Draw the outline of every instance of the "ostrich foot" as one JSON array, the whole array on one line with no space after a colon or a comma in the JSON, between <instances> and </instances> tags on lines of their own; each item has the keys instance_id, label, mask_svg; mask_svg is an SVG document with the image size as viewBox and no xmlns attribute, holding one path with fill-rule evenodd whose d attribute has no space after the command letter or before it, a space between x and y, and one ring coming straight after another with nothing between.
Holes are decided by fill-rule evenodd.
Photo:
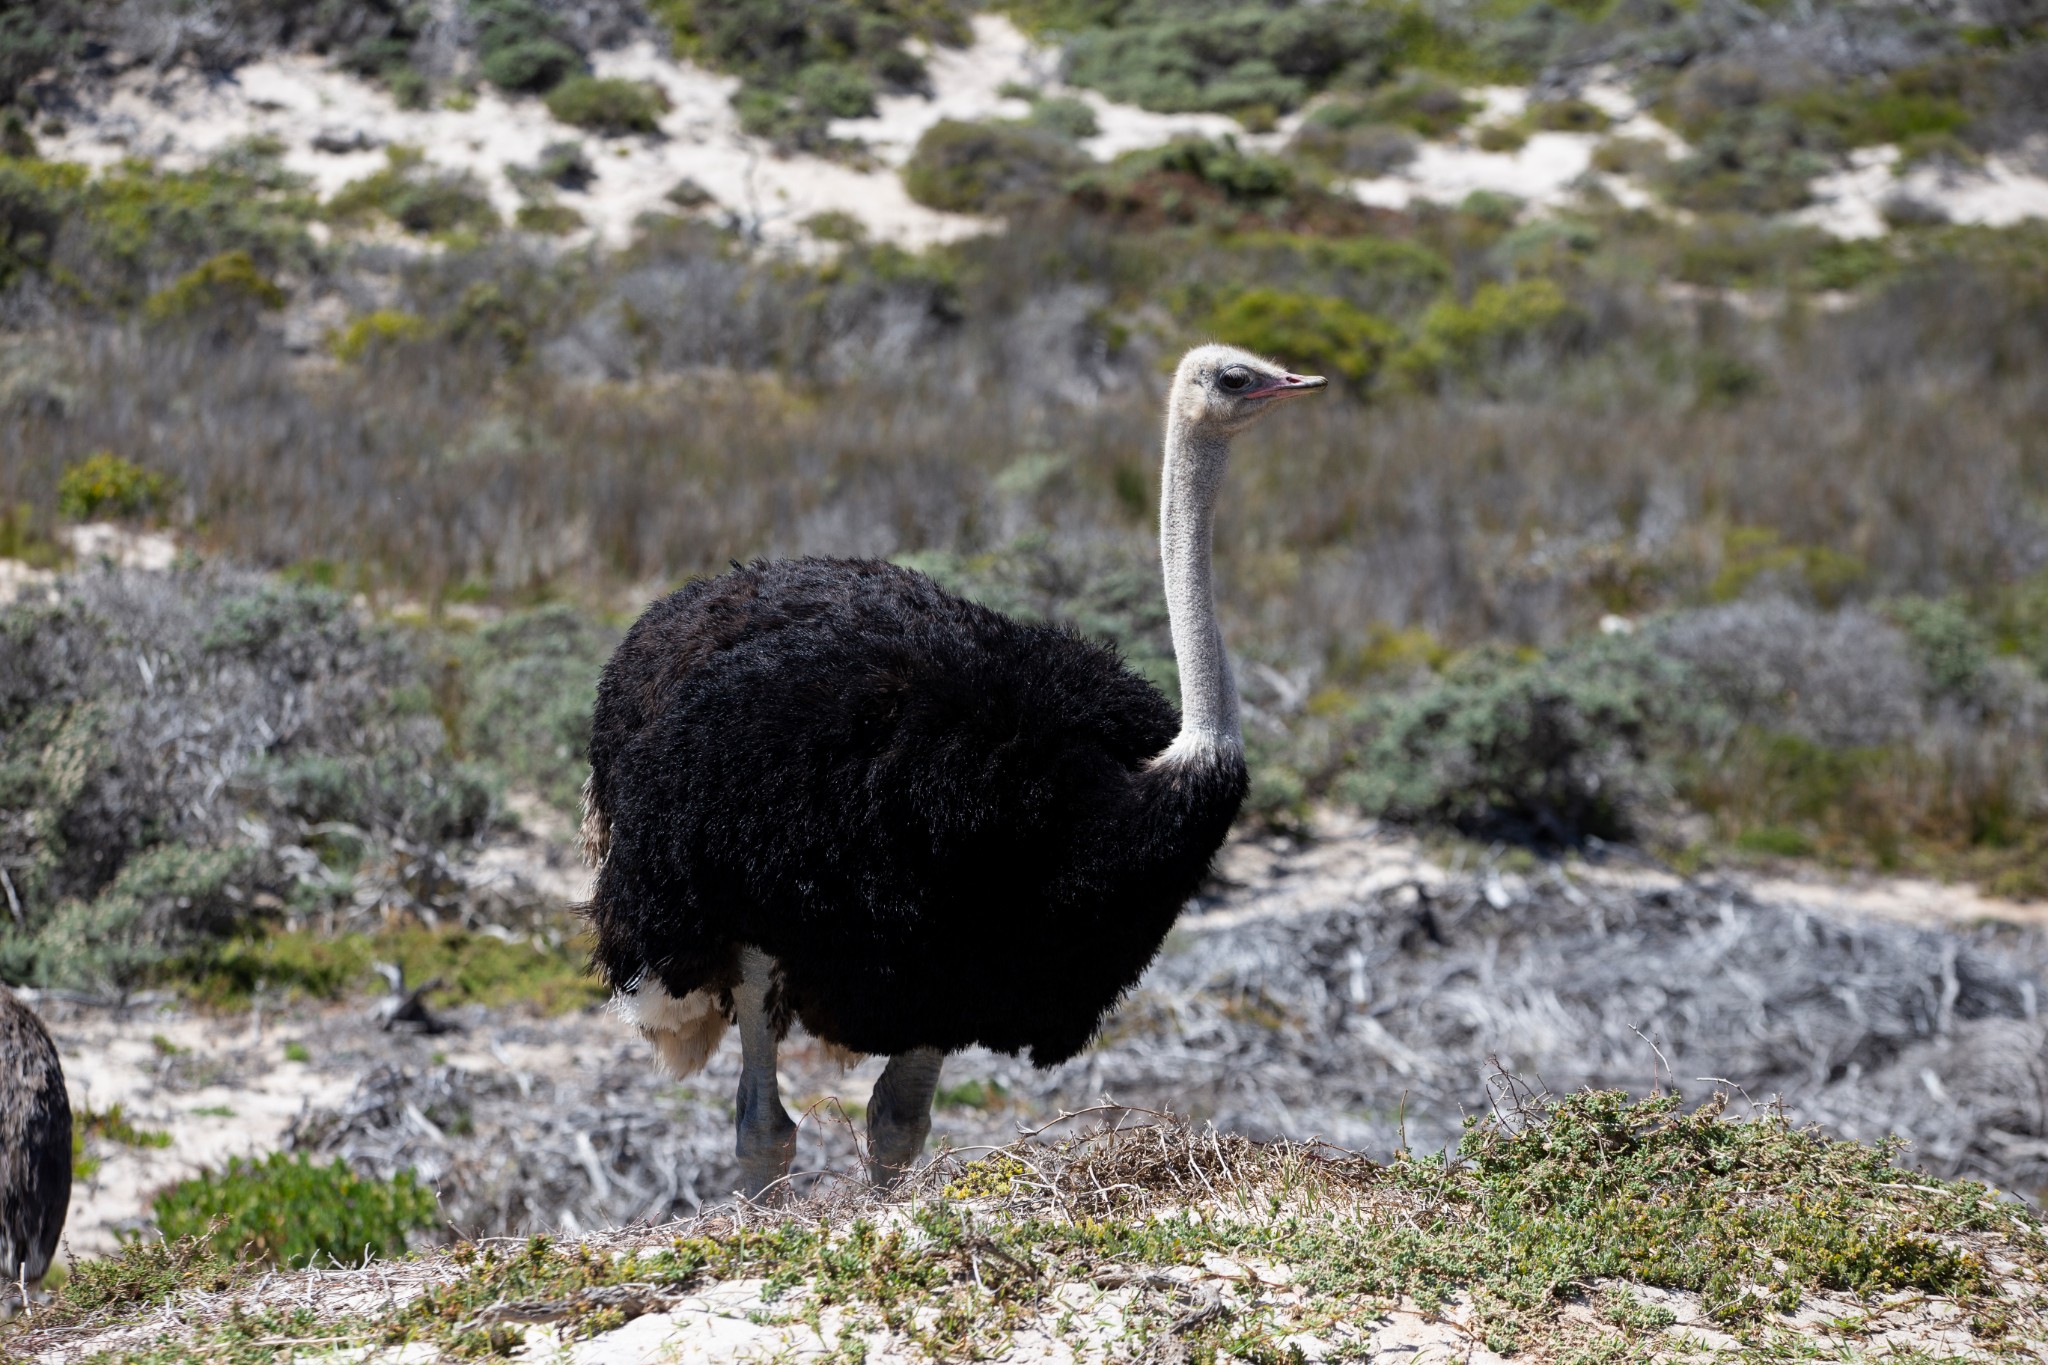
<instances>
[{"instance_id":1,"label":"ostrich foot","mask_svg":"<svg viewBox=\"0 0 2048 1365\"><path fill-rule=\"evenodd\" d=\"M868 1112L868 1170L873 1182L885 1188L897 1183L923 1150L931 1125L931 1105L937 1086L944 1054L936 1048L920 1048L892 1056L872 1092Z\"/></svg>"},{"instance_id":2,"label":"ostrich foot","mask_svg":"<svg viewBox=\"0 0 2048 1365\"><path fill-rule=\"evenodd\" d=\"M767 1002L776 976L774 960L750 945L741 952L742 979L733 996L742 1045L742 1070L735 1103L736 1154L742 1171L742 1194L753 1200L787 1176L797 1149L796 1126L781 1102L776 1068L778 1033Z\"/></svg>"},{"instance_id":3,"label":"ostrich foot","mask_svg":"<svg viewBox=\"0 0 2048 1365\"><path fill-rule=\"evenodd\" d=\"M742 1172L740 1192L750 1199L756 1199L787 1176L798 1146L796 1125L783 1107L772 1066L766 1072L765 1085L753 1067L744 1068L735 1107L736 1153Z\"/></svg>"}]
</instances>

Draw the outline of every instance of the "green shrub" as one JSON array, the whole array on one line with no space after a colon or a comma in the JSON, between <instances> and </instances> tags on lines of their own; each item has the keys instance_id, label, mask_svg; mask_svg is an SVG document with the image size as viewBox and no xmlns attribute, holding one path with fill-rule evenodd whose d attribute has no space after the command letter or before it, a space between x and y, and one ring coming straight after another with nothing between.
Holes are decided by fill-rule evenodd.
<instances>
[{"instance_id":1,"label":"green shrub","mask_svg":"<svg viewBox=\"0 0 2048 1365\"><path fill-rule=\"evenodd\" d=\"M1518 123L1488 125L1480 129L1475 137L1480 150L1508 153L1518 151L1527 145L1529 135L1525 126Z\"/></svg>"},{"instance_id":2,"label":"green shrub","mask_svg":"<svg viewBox=\"0 0 2048 1365\"><path fill-rule=\"evenodd\" d=\"M1398 341L1398 331L1389 323L1339 298L1255 288L1237 296L1212 316L1211 327L1218 339L1276 358L1292 368L1338 374L1361 393L1369 389L1391 347Z\"/></svg>"},{"instance_id":3,"label":"green shrub","mask_svg":"<svg viewBox=\"0 0 2048 1365\"><path fill-rule=\"evenodd\" d=\"M958 47L970 38L967 6L958 0L804 0L661 0L654 9L671 26L678 52L706 65L741 76L743 84L732 100L745 131L785 146L827 151L831 145L826 125L833 119L871 115L877 88L921 92L929 83L923 63L907 45L911 39Z\"/></svg>"},{"instance_id":4,"label":"green shrub","mask_svg":"<svg viewBox=\"0 0 2048 1365\"><path fill-rule=\"evenodd\" d=\"M1789 577L1803 586L1821 605L1833 607L1868 576L1868 568L1859 557L1825 546L1785 544L1777 532L1767 527L1737 526L1728 528L1723 538L1721 566L1707 589L1711 600L1725 602L1742 597L1760 578Z\"/></svg>"},{"instance_id":5,"label":"green shrub","mask_svg":"<svg viewBox=\"0 0 2048 1365\"><path fill-rule=\"evenodd\" d=\"M1097 89L1115 99L1166 112L1219 111L1265 119L1292 108L1338 79L1363 84L1383 74L1410 38L1430 42L1436 26L1417 9L1282 3L1262 6L1228 4L1190 5L1169 0L1142 0L1113 6L1068 6L1054 19L1046 6L1019 6L1067 32L1064 73L1071 82Z\"/></svg>"},{"instance_id":6,"label":"green shrub","mask_svg":"<svg viewBox=\"0 0 2048 1365\"><path fill-rule=\"evenodd\" d=\"M1610 126L1611 119L1595 105L1574 96L1562 99L1531 102L1524 116L1525 121L1530 128L1547 131L1582 132L1601 132Z\"/></svg>"},{"instance_id":7,"label":"green shrub","mask_svg":"<svg viewBox=\"0 0 2048 1365\"><path fill-rule=\"evenodd\" d=\"M602 1005L607 990L587 971L589 941L578 937L553 948L532 940L507 941L494 935L412 925L366 934L323 935L304 930L274 930L265 934L230 938L190 955L179 967L193 1000L212 1009L243 1010L257 995L333 1000L384 987L373 966L377 962L398 963L409 982L440 978L446 983L436 999L451 1005L479 1004L495 1009L523 1005L551 1015Z\"/></svg>"},{"instance_id":8,"label":"green shrub","mask_svg":"<svg viewBox=\"0 0 2048 1365\"><path fill-rule=\"evenodd\" d=\"M58 480L58 506L61 514L76 521L100 517L137 517L161 510L173 486L168 476L145 468L103 449L64 469Z\"/></svg>"},{"instance_id":9,"label":"green shrub","mask_svg":"<svg viewBox=\"0 0 2048 1365\"><path fill-rule=\"evenodd\" d=\"M204 260L239 250L248 252L259 270L269 274L285 266L309 267L317 256L304 229L315 207L289 177L279 177L274 159L228 157L190 172L161 171L134 160L96 174L77 164L0 158L0 288L25 273L57 276L68 302L96 310L122 310L142 303L154 282L188 271Z\"/></svg>"},{"instance_id":10,"label":"green shrub","mask_svg":"<svg viewBox=\"0 0 2048 1365\"><path fill-rule=\"evenodd\" d=\"M0 558L17 560L36 568L54 569L64 562L66 551L51 535L31 503L17 503L10 506L0 503Z\"/></svg>"},{"instance_id":11,"label":"green shrub","mask_svg":"<svg viewBox=\"0 0 2048 1365\"><path fill-rule=\"evenodd\" d=\"M528 203L520 206L515 216L515 226L521 230L545 235L560 236L575 232L586 225L583 215L569 205Z\"/></svg>"},{"instance_id":12,"label":"green shrub","mask_svg":"<svg viewBox=\"0 0 2048 1365\"><path fill-rule=\"evenodd\" d=\"M205 1238L220 1256L302 1268L330 1259L346 1263L403 1253L408 1232L435 1225L439 1201L408 1169L388 1181L355 1176L339 1158L322 1168L307 1155L279 1153L258 1160L231 1158L225 1170L180 1182L158 1194L153 1203L154 1219L166 1239Z\"/></svg>"},{"instance_id":13,"label":"green shrub","mask_svg":"<svg viewBox=\"0 0 2048 1365\"><path fill-rule=\"evenodd\" d=\"M1461 127L1480 106L1465 98L1458 88L1436 76L1413 72L1368 94L1334 97L1316 107L1303 122L1303 135L1315 142L1311 129L1327 141L1337 134L1360 135L1371 129L1399 128L1425 138L1443 138Z\"/></svg>"},{"instance_id":14,"label":"green shrub","mask_svg":"<svg viewBox=\"0 0 2048 1365\"><path fill-rule=\"evenodd\" d=\"M1070 141L1077 141L1095 137L1100 131L1099 123L1093 106L1081 99L1070 96L1031 99L1031 110L1025 121L1029 126L1045 130Z\"/></svg>"},{"instance_id":15,"label":"green shrub","mask_svg":"<svg viewBox=\"0 0 2048 1365\"><path fill-rule=\"evenodd\" d=\"M1592 168L1605 173L1652 180L1663 174L1669 165L1669 154L1664 144L1656 139L1610 136L1595 146L1592 156Z\"/></svg>"},{"instance_id":16,"label":"green shrub","mask_svg":"<svg viewBox=\"0 0 2048 1365\"><path fill-rule=\"evenodd\" d=\"M1340 173L1355 176L1378 176L1387 174L1414 160L1417 148L1416 134L1408 127L1390 122L1356 122L1310 118L1302 122L1290 144L1290 150L1299 156Z\"/></svg>"},{"instance_id":17,"label":"green shrub","mask_svg":"<svg viewBox=\"0 0 2048 1365\"><path fill-rule=\"evenodd\" d=\"M260 271L248 250L239 249L215 255L145 301L144 315L151 322L164 323L203 315L282 309L286 301L285 291Z\"/></svg>"},{"instance_id":18,"label":"green shrub","mask_svg":"<svg viewBox=\"0 0 2048 1365\"><path fill-rule=\"evenodd\" d=\"M1422 318L1417 339L1397 360L1410 377L1425 380L1451 373L1473 373L1538 339L1567 339L1578 316L1561 289L1551 280L1537 278L1505 284L1481 284L1467 304L1446 299L1432 306Z\"/></svg>"},{"instance_id":19,"label":"green shrub","mask_svg":"<svg viewBox=\"0 0 2048 1365\"><path fill-rule=\"evenodd\" d=\"M572 191L583 191L596 179L596 169L582 143L574 140L551 143L545 146L533 166L508 169L508 175L523 191L546 185Z\"/></svg>"},{"instance_id":20,"label":"green shrub","mask_svg":"<svg viewBox=\"0 0 2048 1365\"><path fill-rule=\"evenodd\" d=\"M426 108L430 87L426 75L413 64L413 50L420 33L411 13L401 13L392 31L386 34L362 37L347 47L337 56L336 64L345 71L385 85L402 108L417 109Z\"/></svg>"},{"instance_id":21,"label":"green shrub","mask_svg":"<svg viewBox=\"0 0 2048 1365\"><path fill-rule=\"evenodd\" d=\"M41 273L46 270L69 208L76 199L84 175L52 175L47 167L35 160L0 159L0 289L8 286L25 273Z\"/></svg>"},{"instance_id":22,"label":"green shrub","mask_svg":"<svg viewBox=\"0 0 2048 1365\"><path fill-rule=\"evenodd\" d=\"M1280 283L1297 292L1322 294L1349 301L1369 312L1403 314L1441 295L1454 278L1448 259L1415 241L1375 235L1328 236L1262 231L1235 234L1218 243L1228 254L1189 262L1191 272L1205 293L1197 313L1228 297L1225 285L1232 279Z\"/></svg>"},{"instance_id":23,"label":"green shrub","mask_svg":"<svg viewBox=\"0 0 2048 1365\"><path fill-rule=\"evenodd\" d=\"M646 82L578 75L563 80L544 98L549 110L557 119L610 136L658 132L660 116L672 107L660 87Z\"/></svg>"},{"instance_id":24,"label":"green shrub","mask_svg":"<svg viewBox=\"0 0 2048 1365\"><path fill-rule=\"evenodd\" d=\"M82 34L76 30L77 16L70 0L42 0L38 3L0 8L0 107L12 105L22 85L51 67L61 65L71 56Z\"/></svg>"},{"instance_id":25,"label":"green shrub","mask_svg":"<svg viewBox=\"0 0 2048 1365\"><path fill-rule=\"evenodd\" d=\"M1991 631L1972 617L1958 598L1904 597L1885 604L1883 614L1905 633L1922 667L1930 691L1937 696L1967 697L1980 682L1995 650Z\"/></svg>"},{"instance_id":26,"label":"green shrub","mask_svg":"<svg viewBox=\"0 0 2048 1365\"><path fill-rule=\"evenodd\" d=\"M446 233L461 229L487 231L500 225L499 215L482 187L469 172L431 171L417 149L394 147L387 150L387 167L342 187L327 203L327 215L342 223L381 213L413 233Z\"/></svg>"},{"instance_id":27,"label":"green shrub","mask_svg":"<svg viewBox=\"0 0 2048 1365\"><path fill-rule=\"evenodd\" d=\"M129 858L109 885L91 900L62 900L33 936L0 945L8 975L46 985L83 985L131 989L150 979L165 963L245 922L250 913L248 893L242 889L254 867L255 855L247 848L201 849L159 844Z\"/></svg>"},{"instance_id":28,"label":"green shrub","mask_svg":"<svg viewBox=\"0 0 2048 1365\"><path fill-rule=\"evenodd\" d=\"M584 58L559 20L533 0L469 0L467 11L477 27L479 68L484 78L503 89L518 92L545 92L584 67Z\"/></svg>"},{"instance_id":29,"label":"green shrub","mask_svg":"<svg viewBox=\"0 0 2048 1365\"><path fill-rule=\"evenodd\" d=\"M484 56L479 67L483 77L503 89L515 92L535 92L551 90L583 65L581 55L566 44L548 38L510 43L493 49Z\"/></svg>"},{"instance_id":30,"label":"green shrub","mask_svg":"<svg viewBox=\"0 0 2048 1365\"><path fill-rule=\"evenodd\" d=\"M1465 831L1567 845L1587 837L1626 838L1661 801L1664 783L1652 766L1652 747L1695 723L1684 670L1629 639L1603 639L1558 656L1530 662L1487 651L1467 658L1434 683L1407 697L1372 700L1361 717L1362 740L1337 788L1340 794L1367 812L1391 818L1446 824Z\"/></svg>"},{"instance_id":31,"label":"green shrub","mask_svg":"<svg viewBox=\"0 0 2048 1365\"><path fill-rule=\"evenodd\" d=\"M618 632L569 607L555 606L510 616L489 626L461 647L466 697L460 721L464 749L515 784L533 790L566 814L579 809L581 784L588 771L586 756L598 677L618 638Z\"/></svg>"},{"instance_id":32,"label":"green shrub","mask_svg":"<svg viewBox=\"0 0 2048 1365\"><path fill-rule=\"evenodd\" d=\"M1022 200L1054 194L1071 174L1087 163L1066 141L1037 129L1010 123L971 123L942 118L924 133L902 170L903 183L911 198L928 206L953 212L988 212Z\"/></svg>"},{"instance_id":33,"label":"green shrub","mask_svg":"<svg viewBox=\"0 0 2048 1365\"><path fill-rule=\"evenodd\" d=\"M1661 185L1674 204L1700 212L1730 211L1757 214L1785 213L1805 206L1811 199L1810 181L1833 168L1835 147L1822 126L1804 123L1797 114L1778 106L1766 106L1735 113L1710 124L1696 136L1688 154L1667 166Z\"/></svg>"},{"instance_id":34,"label":"green shrub","mask_svg":"<svg viewBox=\"0 0 2048 1365\"><path fill-rule=\"evenodd\" d=\"M794 86L798 98L810 112L825 118L859 118L871 116L876 112L876 94L873 82L858 66L844 62L815 62L801 69L796 75Z\"/></svg>"},{"instance_id":35,"label":"green shrub","mask_svg":"<svg viewBox=\"0 0 2048 1365\"><path fill-rule=\"evenodd\" d=\"M354 320L345 328L331 336L328 349L340 360L354 362L385 348L423 338L428 334L428 326L425 320L413 314L395 310L379 309Z\"/></svg>"}]
</instances>

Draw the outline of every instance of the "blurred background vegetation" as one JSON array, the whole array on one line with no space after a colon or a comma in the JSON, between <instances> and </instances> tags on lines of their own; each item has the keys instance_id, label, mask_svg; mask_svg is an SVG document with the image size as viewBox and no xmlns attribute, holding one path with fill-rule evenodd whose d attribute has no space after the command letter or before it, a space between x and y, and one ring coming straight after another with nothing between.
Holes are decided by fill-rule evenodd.
<instances>
[{"instance_id":1,"label":"blurred background vegetation","mask_svg":"<svg viewBox=\"0 0 2048 1365\"><path fill-rule=\"evenodd\" d=\"M560 246L546 189L592 173L573 127L528 174L537 198L509 225L474 180L395 147L383 168L323 200L256 139L187 171L132 162L97 172L37 155L42 92L111 47L222 68L282 45L318 50L410 102L458 101L479 81L546 100L564 125L632 130L660 114L657 91L591 76L588 54L617 25L649 24L686 56L736 75L747 128L783 148L861 160L830 126L923 85L929 47L966 41L970 10L949 0L662 0L649 6L466 0L452 24L396 0L346 7L268 0L198 9L68 3L0 6L0 101L12 101L0 174L0 554L72 575L0 613L0 979L135 986L175 966L221 1000L272 987L331 992L363 972L370 952L306 946L321 926L387 935L378 951L458 976L465 955L502 953L449 868L510 823L510 801L572 823L596 669L647 599L736 558L812 553L896 557L1009 611L1074 621L1172 691L1153 543L1159 397L1180 348L1219 337L1333 376L1333 390L1243 440L1218 528L1222 602L1248 702L1256 823L1296 831L1320 803L1541 850L1625 840L1684 865L1788 859L1976 878L2011 895L2048 891L2048 226L1958 227L1933 204L1896 203L1887 236L1847 242L1784 217L1856 149L1886 143L1932 165L2040 155L2048 125L2048 11L2032 0L1973 7L1596 0L1016 1L1005 12L1061 51L1066 81L1154 109L1226 112L1252 133L1307 111L1277 149L1193 138L1096 162L1090 104L1030 90L1024 120L936 125L902 171L910 194L938 208L1002 215L1005 230L913 254L834 220L809 258L768 254L682 187L622 251ZM1632 209L1591 181L1568 208L1539 214L1498 193L1399 211L1365 207L1345 187L1468 125L1476 82L1529 84L1529 112L1482 135L1501 148L1548 128L1600 133L1608 116L1573 93L1590 70L1617 71L1690 149L1610 137L1595 165L1636 177L1655 198ZM74 561L61 528L107 518L174 532L187 557L162 576ZM529 968L572 1003L575 949L535 927ZM393 903L461 938L455 950L363 916Z\"/></svg>"}]
</instances>

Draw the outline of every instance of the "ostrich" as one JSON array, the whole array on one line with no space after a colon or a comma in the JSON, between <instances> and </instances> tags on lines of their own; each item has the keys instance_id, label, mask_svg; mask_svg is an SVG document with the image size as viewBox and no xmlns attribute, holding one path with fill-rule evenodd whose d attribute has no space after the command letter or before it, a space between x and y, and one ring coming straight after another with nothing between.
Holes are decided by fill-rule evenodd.
<instances>
[{"instance_id":1,"label":"ostrich","mask_svg":"<svg viewBox=\"0 0 2048 1365\"><path fill-rule=\"evenodd\" d=\"M5 987L0 985L0 1272L8 1282L0 1287L0 1320L8 1316L45 1276L66 1220L71 1184L72 1119L59 1058L52 1041L37 1016Z\"/></svg>"},{"instance_id":2,"label":"ostrich","mask_svg":"<svg viewBox=\"0 0 2048 1365\"><path fill-rule=\"evenodd\" d=\"M976 1044L1051 1066L1078 1053L1149 964L1226 834L1247 788L1238 698L1215 615L1211 525L1231 439L1287 398L1326 384L1235 348L1206 344L1180 361L1166 407L1160 550L1183 712L1106 649L1062 628L1015 622L888 562L816 559L758 563L691 584L648 607L605 666L595 707L582 839L597 879L587 911L595 936L594 964L668 1069L680 1077L699 1069L732 1023L743 1045L734 1127L744 1193L755 1197L787 1175L797 1136L777 1090L776 1049L793 1018L833 1049L889 1057L868 1107L868 1173L881 1185L897 1179L924 1148L943 1055Z\"/></svg>"}]
</instances>

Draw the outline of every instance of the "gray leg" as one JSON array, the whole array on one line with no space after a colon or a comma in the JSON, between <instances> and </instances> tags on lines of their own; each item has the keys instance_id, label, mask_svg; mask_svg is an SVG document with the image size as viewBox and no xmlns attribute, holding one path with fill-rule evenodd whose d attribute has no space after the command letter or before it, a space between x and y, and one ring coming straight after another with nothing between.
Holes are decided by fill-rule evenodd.
<instances>
[{"instance_id":1,"label":"gray leg","mask_svg":"<svg viewBox=\"0 0 2048 1365\"><path fill-rule=\"evenodd\" d=\"M766 1002L774 968L773 960L756 948L742 948L742 981L733 994L742 1046L743 1068L735 1105L736 1152L742 1171L742 1193L751 1198L760 1196L766 1188L787 1175L796 1151L796 1127L781 1103L776 1072L777 1040Z\"/></svg>"},{"instance_id":2,"label":"gray leg","mask_svg":"<svg viewBox=\"0 0 2048 1365\"><path fill-rule=\"evenodd\" d=\"M891 1057L874 1088L868 1108L869 1170L873 1182L886 1187L895 1184L921 1154L931 1127L931 1106L937 1086L944 1054L936 1048L919 1048Z\"/></svg>"}]
</instances>

